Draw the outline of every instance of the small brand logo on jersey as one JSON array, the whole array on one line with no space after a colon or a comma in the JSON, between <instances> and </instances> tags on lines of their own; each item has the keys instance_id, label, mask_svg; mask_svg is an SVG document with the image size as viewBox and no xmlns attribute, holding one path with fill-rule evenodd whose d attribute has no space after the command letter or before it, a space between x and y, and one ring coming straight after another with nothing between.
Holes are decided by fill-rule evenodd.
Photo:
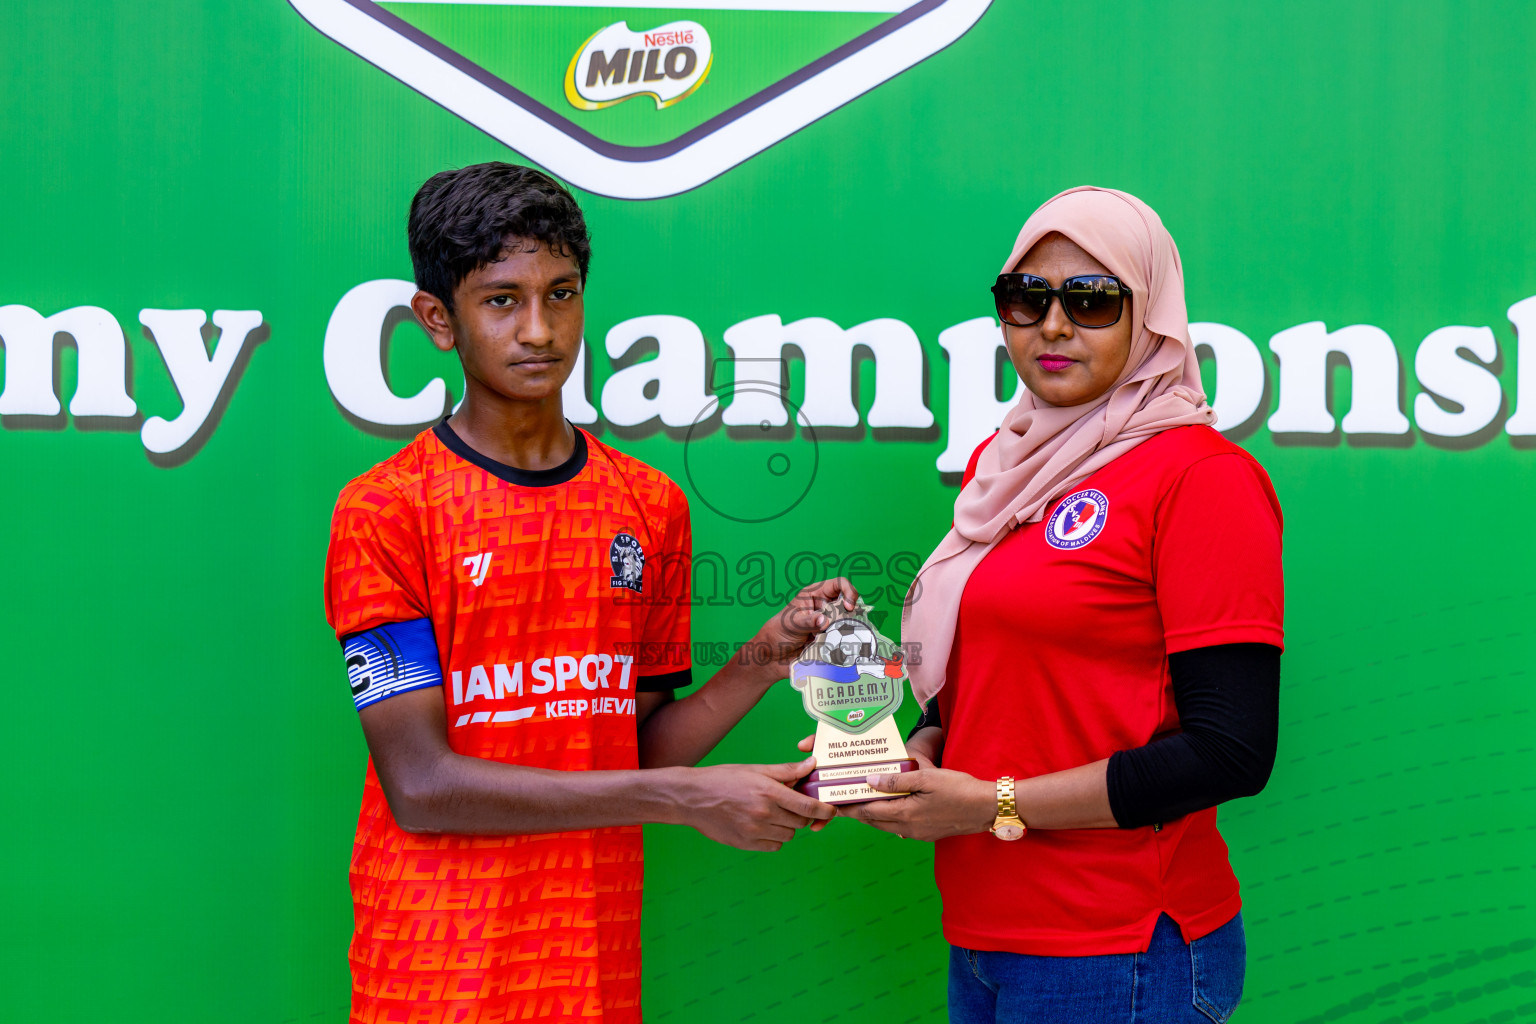
<instances>
[{"instance_id":1,"label":"small brand logo on jersey","mask_svg":"<svg viewBox=\"0 0 1536 1024\"><path fill-rule=\"evenodd\" d=\"M627 533L618 533L613 539L610 546L610 562L614 574L609 585L614 588L625 588L638 593L642 592L643 569L645 561L645 556L638 539Z\"/></svg>"},{"instance_id":2,"label":"small brand logo on jersey","mask_svg":"<svg viewBox=\"0 0 1536 1024\"><path fill-rule=\"evenodd\" d=\"M636 96L650 95L659 110L679 102L703 84L712 63L712 48L708 32L696 21L675 21L646 32L633 32L625 21L609 25L588 38L571 59L565 75L565 95L571 104L582 110L600 110Z\"/></svg>"},{"instance_id":3,"label":"small brand logo on jersey","mask_svg":"<svg viewBox=\"0 0 1536 1024\"><path fill-rule=\"evenodd\" d=\"M1108 498L1101 492L1094 489L1085 489L1068 496L1058 506L1046 524L1045 537L1048 544L1061 550L1070 550L1083 547L1096 538L1102 530L1107 519Z\"/></svg>"},{"instance_id":4,"label":"small brand logo on jersey","mask_svg":"<svg viewBox=\"0 0 1536 1024\"><path fill-rule=\"evenodd\" d=\"M482 585L489 571L492 562L493 552L486 552L466 557L463 561L463 565L469 569L473 584L477 587Z\"/></svg>"}]
</instances>

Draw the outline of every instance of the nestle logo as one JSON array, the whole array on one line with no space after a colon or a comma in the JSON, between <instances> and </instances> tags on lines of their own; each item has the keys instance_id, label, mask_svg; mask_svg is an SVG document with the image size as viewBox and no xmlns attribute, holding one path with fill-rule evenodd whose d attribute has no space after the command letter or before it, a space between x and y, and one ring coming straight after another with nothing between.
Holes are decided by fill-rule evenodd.
<instances>
[{"instance_id":1,"label":"nestle logo","mask_svg":"<svg viewBox=\"0 0 1536 1024\"><path fill-rule=\"evenodd\" d=\"M694 34L691 30L648 33L644 34L644 44L646 48L681 45L691 45L694 41Z\"/></svg>"}]
</instances>

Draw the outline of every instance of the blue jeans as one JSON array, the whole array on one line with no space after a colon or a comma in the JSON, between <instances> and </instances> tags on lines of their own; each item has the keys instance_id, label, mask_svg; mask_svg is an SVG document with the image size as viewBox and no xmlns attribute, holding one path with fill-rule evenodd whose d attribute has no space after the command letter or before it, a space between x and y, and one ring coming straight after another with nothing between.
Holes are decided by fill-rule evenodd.
<instances>
[{"instance_id":1,"label":"blue jeans","mask_svg":"<svg viewBox=\"0 0 1536 1024\"><path fill-rule=\"evenodd\" d=\"M1159 918L1148 950L1144 953L1057 957L981 951L952 947L948 988L950 1024L1212 1024L1225 1023L1241 997L1246 963L1246 945L1240 914L1214 932L1186 945L1174 921L1165 914Z\"/></svg>"}]
</instances>

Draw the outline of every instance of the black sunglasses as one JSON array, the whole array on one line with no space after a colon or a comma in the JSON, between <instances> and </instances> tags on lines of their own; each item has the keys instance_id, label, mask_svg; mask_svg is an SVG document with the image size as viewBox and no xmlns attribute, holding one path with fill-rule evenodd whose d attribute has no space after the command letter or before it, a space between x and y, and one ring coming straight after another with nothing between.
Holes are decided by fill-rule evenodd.
<instances>
[{"instance_id":1,"label":"black sunglasses","mask_svg":"<svg viewBox=\"0 0 1536 1024\"><path fill-rule=\"evenodd\" d=\"M1045 279L1032 274L1009 273L1000 275L992 288L998 317L1006 324L1023 327L1039 323L1047 314L1053 296L1060 300L1063 310L1071 321L1081 327L1096 328L1113 326L1122 317L1125 299L1132 293L1113 275L1083 275L1066 278L1059 289L1052 289Z\"/></svg>"}]
</instances>

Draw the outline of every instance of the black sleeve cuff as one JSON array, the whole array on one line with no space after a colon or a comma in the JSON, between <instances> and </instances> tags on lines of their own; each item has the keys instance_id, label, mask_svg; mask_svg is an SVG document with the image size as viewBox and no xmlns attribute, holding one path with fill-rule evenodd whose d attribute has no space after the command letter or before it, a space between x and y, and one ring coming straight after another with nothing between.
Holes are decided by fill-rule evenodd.
<instances>
[{"instance_id":1,"label":"black sleeve cuff","mask_svg":"<svg viewBox=\"0 0 1536 1024\"><path fill-rule=\"evenodd\" d=\"M1108 800L1112 815L1120 828L1134 828L1156 823L1145 815L1147 808L1133 807L1134 797L1126 791L1130 788L1126 781L1126 775L1134 770L1134 761L1128 757L1128 751L1122 750L1111 755L1106 770L1106 781Z\"/></svg>"},{"instance_id":2,"label":"black sleeve cuff","mask_svg":"<svg viewBox=\"0 0 1536 1024\"><path fill-rule=\"evenodd\" d=\"M920 717L906 736L906 740L910 741L919 730L929 727L942 727L939 710L936 698L932 698L924 707Z\"/></svg>"},{"instance_id":3,"label":"black sleeve cuff","mask_svg":"<svg viewBox=\"0 0 1536 1024\"><path fill-rule=\"evenodd\" d=\"M693 681L691 668L686 668L677 671L655 675L642 675L638 677L636 684L636 692L655 692L673 690L685 688L691 685Z\"/></svg>"}]
</instances>

